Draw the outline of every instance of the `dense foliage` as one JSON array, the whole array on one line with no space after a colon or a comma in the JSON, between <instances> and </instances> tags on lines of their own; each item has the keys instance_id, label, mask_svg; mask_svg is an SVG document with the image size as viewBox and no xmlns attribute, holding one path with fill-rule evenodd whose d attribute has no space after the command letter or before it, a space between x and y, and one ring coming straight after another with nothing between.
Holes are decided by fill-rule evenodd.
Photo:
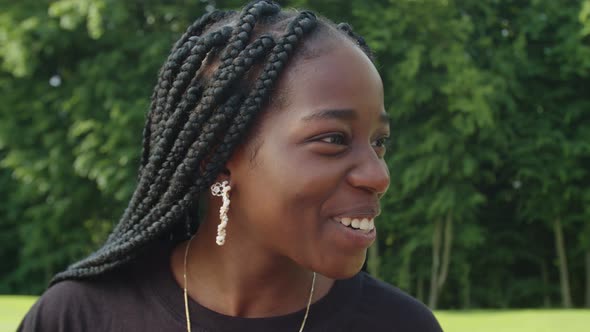
<instances>
[{"instance_id":1,"label":"dense foliage","mask_svg":"<svg viewBox=\"0 0 590 332\"><path fill-rule=\"evenodd\" d=\"M309 7L337 21L349 21L375 51L386 90L386 106L393 119L393 141L387 157L393 179L379 223L379 244L371 250L369 269L383 279L397 285L435 308L590 306L590 64L590 1L527 0L523 1L434 0L324 1L280 1L284 6ZM159 68L174 41L192 20L213 7L239 8L241 1L207 1L29 0L17 1L0 0L0 261L0 293L40 293L53 274L98 247L120 216L134 187L144 118Z\"/></svg>"}]
</instances>

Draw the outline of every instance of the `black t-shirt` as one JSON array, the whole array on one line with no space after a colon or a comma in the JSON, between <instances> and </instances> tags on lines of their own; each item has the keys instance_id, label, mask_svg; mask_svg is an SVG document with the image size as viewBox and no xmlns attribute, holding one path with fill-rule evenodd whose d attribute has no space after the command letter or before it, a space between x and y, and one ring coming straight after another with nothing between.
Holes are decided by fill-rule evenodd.
<instances>
[{"instance_id":1,"label":"black t-shirt","mask_svg":"<svg viewBox=\"0 0 590 332\"><path fill-rule=\"evenodd\" d=\"M79 281L63 281L49 288L32 307L19 327L17 331L45 331L49 332L82 331L186 331L183 292L174 279L168 264L168 254L163 254L140 261L127 267L94 279ZM438 332L442 330L430 310L421 303L396 288L377 280L362 271L351 279L336 281L327 296L312 304L304 331L357 331ZM306 310L282 316L263 318L242 318L223 315L191 301L189 305L193 332L253 331L263 332L298 331Z\"/></svg>"}]
</instances>

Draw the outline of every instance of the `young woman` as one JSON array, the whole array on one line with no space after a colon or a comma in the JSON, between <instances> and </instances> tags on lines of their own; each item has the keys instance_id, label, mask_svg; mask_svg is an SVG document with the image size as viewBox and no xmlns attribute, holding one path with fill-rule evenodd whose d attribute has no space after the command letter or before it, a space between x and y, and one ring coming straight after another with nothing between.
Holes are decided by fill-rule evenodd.
<instances>
[{"instance_id":1,"label":"young woman","mask_svg":"<svg viewBox=\"0 0 590 332\"><path fill-rule=\"evenodd\" d=\"M336 25L307 11L284 11L271 1L254 1L238 13L217 11L206 15L191 25L173 48L160 73L145 127L138 185L121 220L101 249L55 276L50 287L25 317L18 331L428 331L442 331L431 312L418 301L360 271L369 246L375 241L380 199L389 187L389 174L384 158L385 142L389 134L388 118L384 109L382 83L365 42L345 24Z\"/></svg>"}]
</instances>

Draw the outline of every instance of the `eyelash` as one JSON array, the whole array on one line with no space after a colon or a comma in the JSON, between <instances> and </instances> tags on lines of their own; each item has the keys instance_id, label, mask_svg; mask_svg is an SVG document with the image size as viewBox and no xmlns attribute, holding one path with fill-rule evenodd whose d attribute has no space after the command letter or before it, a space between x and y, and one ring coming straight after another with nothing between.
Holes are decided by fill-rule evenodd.
<instances>
[{"instance_id":1,"label":"eyelash","mask_svg":"<svg viewBox=\"0 0 590 332\"><path fill-rule=\"evenodd\" d=\"M333 133L335 134L330 134L322 137L317 140L330 144L344 145L347 143L346 140L346 136L342 134L338 133ZM390 141L390 137L388 136L385 136L378 138L375 142L374 146L380 148L387 148L389 145ZM334 139L334 137L337 141L332 140L328 141L325 139Z\"/></svg>"},{"instance_id":2,"label":"eyelash","mask_svg":"<svg viewBox=\"0 0 590 332\"><path fill-rule=\"evenodd\" d=\"M390 137L386 136L384 136L379 138L375 141L379 143L379 144L375 146L379 147L382 147L387 148L389 146L390 142Z\"/></svg>"},{"instance_id":3,"label":"eyelash","mask_svg":"<svg viewBox=\"0 0 590 332\"><path fill-rule=\"evenodd\" d=\"M339 133L336 133L327 135L324 136L319 138L318 140L329 144L333 144L342 145L346 144L346 138L344 134ZM334 138L339 139L339 142L329 141L325 140L330 138Z\"/></svg>"}]
</instances>

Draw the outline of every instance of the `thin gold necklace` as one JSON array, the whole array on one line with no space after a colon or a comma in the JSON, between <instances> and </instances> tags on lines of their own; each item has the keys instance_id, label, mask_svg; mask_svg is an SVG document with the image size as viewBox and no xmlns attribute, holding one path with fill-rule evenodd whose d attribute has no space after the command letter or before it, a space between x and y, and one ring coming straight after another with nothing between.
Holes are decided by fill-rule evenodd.
<instances>
[{"instance_id":1,"label":"thin gold necklace","mask_svg":"<svg viewBox=\"0 0 590 332\"><path fill-rule=\"evenodd\" d=\"M187 279L187 259L190 246L191 242L194 237L194 235L190 238L185 250L184 256L183 273L184 283L183 287L184 293L184 301L186 320L187 331L191 332L190 314L188 304ZM316 278L316 274L314 271L313 274L312 283L304 317L302 323L300 327L299 332L303 332L309 312L314 292Z\"/></svg>"}]
</instances>

